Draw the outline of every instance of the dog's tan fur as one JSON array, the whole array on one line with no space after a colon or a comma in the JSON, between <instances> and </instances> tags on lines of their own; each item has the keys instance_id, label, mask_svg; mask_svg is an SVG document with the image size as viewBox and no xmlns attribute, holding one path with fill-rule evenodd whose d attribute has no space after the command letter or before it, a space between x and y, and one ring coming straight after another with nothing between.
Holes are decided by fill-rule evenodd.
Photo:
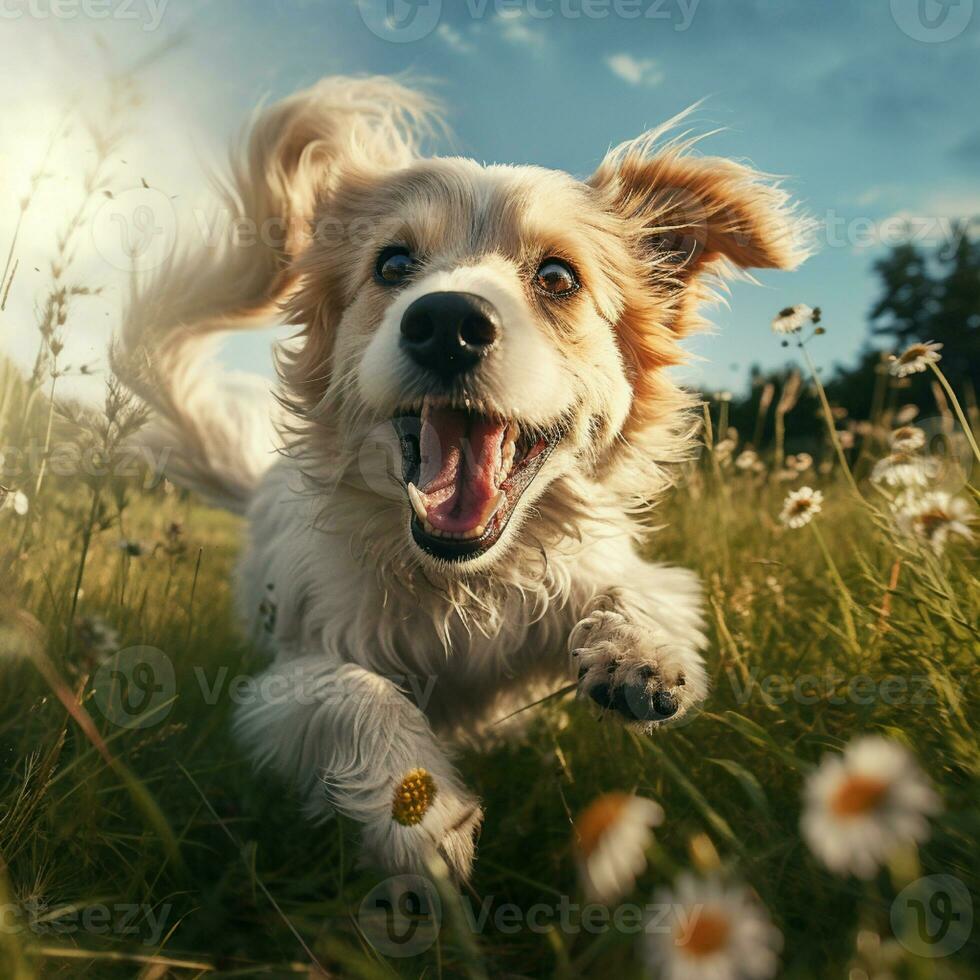
<instances>
[{"instance_id":1,"label":"dog's tan fur","mask_svg":"<svg viewBox=\"0 0 980 980\"><path fill-rule=\"evenodd\" d=\"M642 535L636 516L669 485L669 465L690 454L694 430L690 396L677 387L667 369L684 361L679 339L699 326L699 307L726 276L750 267L792 267L804 257L800 221L775 183L740 164L692 155L692 146L658 131L613 149L588 181L534 167L483 166L461 158L426 158L418 151L432 108L420 95L385 79L328 79L260 115L228 196L238 214L283 228L278 241L179 258L134 296L116 358L117 371L158 411L160 425L145 436L175 447L173 477L250 517L250 542L241 566L238 597L246 621L276 605L267 637L274 661L261 680L279 693L242 708L239 730L258 758L300 779L315 814L331 804L362 822L367 854L392 870L418 868L433 847L461 874L469 872L481 810L448 761L451 737L473 735L507 710L568 682L578 665L580 693L595 695L600 684L624 690L668 690L684 714L705 695L699 589L691 573L641 561L633 547ZM426 378L405 361L397 345L398 323L412 299L448 289L487 297L501 313L503 336L459 394L474 411L538 426L560 426L565 435L518 503L498 542L470 561L436 559L414 543L390 420L428 396ZM199 347L217 332L259 322L279 305L300 331L279 353L282 461L261 452L266 429L253 404L227 399ZM391 820L392 793L403 775L418 766L432 773L438 793L421 823L407 828ZM379 250L396 241L423 258L410 283L392 290L371 276ZM546 256L572 263L583 288L559 300L533 288L534 271Z\"/></svg>"}]
</instances>

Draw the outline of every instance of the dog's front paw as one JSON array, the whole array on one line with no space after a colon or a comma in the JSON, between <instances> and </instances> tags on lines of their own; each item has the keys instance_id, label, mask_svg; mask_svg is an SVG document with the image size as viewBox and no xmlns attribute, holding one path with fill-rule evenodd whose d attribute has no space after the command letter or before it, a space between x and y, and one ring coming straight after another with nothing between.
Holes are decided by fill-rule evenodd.
<instances>
[{"instance_id":1,"label":"dog's front paw","mask_svg":"<svg viewBox=\"0 0 980 980\"><path fill-rule=\"evenodd\" d=\"M704 698L707 686L703 663L696 650L660 637L650 630L633 624L618 610L614 599L603 595L593 603L591 610L573 629L569 643L570 650L578 668L578 696L592 700L602 708L614 711L632 726L648 732L654 727L679 720Z\"/></svg>"}]
</instances>

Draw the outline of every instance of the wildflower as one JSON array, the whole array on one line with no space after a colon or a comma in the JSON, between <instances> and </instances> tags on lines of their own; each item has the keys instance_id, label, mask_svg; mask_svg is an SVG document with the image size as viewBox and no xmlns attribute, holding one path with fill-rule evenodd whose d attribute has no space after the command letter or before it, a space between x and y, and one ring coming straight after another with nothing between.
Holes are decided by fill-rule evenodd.
<instances>
[{"instance_id":1,"label":"wildflower","mask_svg":"<svg viewBox=\"0 0 980 980\"><path fill-rule=\"evenodd\" d=\"M434 780L428 771L422 768L416 768L407 773L395 789L391 811L393 820L403 826L412 826L421 822L435 797L438 790Z\"/></svg>"},{"instance_id":2,"label":"wildflower","mask_svg":"<svg viewBox=\"0 0 980 980\"><path fill-rule=\"evenodd\" d=\"M607 793L594 800L575 822L577 861L580 878L589 901L611 903L629 891L635 883L636 877L646 866L645 852L652 839L652 827L659 826L664 818L663 810L658 804L648 799L623 793Z\"/></svg>"},{"instance_id":3,"label":"wildflower","mask_svg":"<svg viewBox=\"0 0 980 980\"><path fill-rule=\"evenodd\" d=\"M823 496L820 491L804 486L795 491L791 491L785 499L780 516L781 523L791 528L796 529L804 526L810 522L814 516L822 510Z\"/></svg>"},{"instance_id":4,"label":"wildflower","mask_svg":"<svg viewBox=\"0 0 980 980\"><path fill-rule=\"evenodd\" d=\"M855 444L855 436L853 431L849 430L837 430L836 435L842 449L847 450L852 449Z\"/></svg>"},{"instance_id":5,"label":"wildflower","mask_svg":"<svg viewBox=\"0 0 980 980\"><path fill-rule=\"evenodd\" d=\"M718 442L714 447L714 451L719 460L726 461L732 454L736 448L736 444L734 440L726 438Z\"/></svg>"},{"instance_id":6,"label":"wildflower","mask_svg":"<svg viewBox=\"0 0 980 980\"><path fill-rule=\"evenodd\" d=\"M914 404L905 404L900 408L896 414L896 421L901 426L909 424L918 416L919 412L918 406Z\"/></svg>"},{"instance_id":7,"label":"wildflower","mask_svg":"<svg viewBox=\"0 0 980 980\"><path fill-rule=\"evenodd\" d=\"M759 459L758 454L753 450L747 449L742 451L734 461L737 469L744 470L750 470L754 468Z\"/></svg>"},{"instance_id":8,"label":"wildflower","mask_svg":"<svg viewBox=\"0 0 980 980\"><path fill-rule=\"evenodd\" d=\"M10 509L18 516L25 516L29 510L29 501L26 495L21 491L14 491L0 486L0 510Z\"/></svg>"},{"instance_id":9,"label":"wildflower","mask_svg":"<svg viewBox=\"0 0 980 980\"><path fill-rule=\"evenodd\" d=\"M930 342L912 344L900 355L890 357L890 371L893 376L902 377L925 371L930 364L937 363L942 358L938 351L942 349L943 344Z\"/></svg>"},{"instance_id":10,"label":"wildflower","mask_svg":"<svg viewBox=\"0 0 980 980\"><path fill-rule=\"evenodd\" d=\"M659 890L654 897L656 907L669 910L665 920L647 928L647 958L653 973L668 980L763 980L776 974L783 942L781 933L773 924L767 912L744 885L725 885L716 877L700 879L686 872L678 877L673 890Z\"/></svg>"},{"instance_id":11,"label":"wildflower","mask_svg":"<svg viewBox=\"0 0 980 980\"><path fill-rule=\"evenodd\" d=\"M96 656L114 653L121 647L119 632L106 623L101 617L93 616L80 618L76 624L76 635L79 645Z\"/></svg>"},{"instance_id":12,"label":"wildflower","mask_svg":"<svg viewBox=\"0 0 980 980\"><path fill-rule=\"evenodd\" d=\"M819 320L817 311L805 304L797 304L791 307L784 308L772 321L771 326L773 331L778 334L786 334L799 332L808 322L815 322L815 314Z\"/></svg>"},{"instance_id":13,"label":"wildflower","mask_svg":"<svg viewBox=\"0 0 980 980\"><path fill-rule=\"evenodd\" d=\"M958 536L968 541L973 541L973 534L968 525L976 519L968 502L943 491L933 491L922 494L903 494L895 504L898 525L901 530L925 540L938 554L942 551L951 535Z\"/></svg>"},{"instance_id":14,"label":"wildflower","mask_svg":"<svg viewBox=\"0 0 980 980\"><path fill-rule=\"evenodd\" d=\"M805 808L801 821L802 835L813 853L838 875L850 873L865 879L872 877L880 866L906 845L923 842L929 835L928 817L939 812L940 803L928 780L909 751L902 746L879 736L864 736L850 742L842 755L825 755L818 768L808 779L805 790Z\"/></svg>"},{"instance_id":15,"label":"wildflower","mask_svg":"<svg viewBox=\"0 0 980 980\"><path fill-rule=\"evenodd\" d=\"M812 467L813 463L813 458L809 453L803 452L791 458L794 461L790 464L788 459L787 463L801 473Z\"/></svg>"},{"instance_id":16,"label":"wildflower","mask_svg":"<svg viewBox=\"0 0 980 980\"><path fill-rule=\"evenodd\" d=\"M871 481L876 484L884 483L892 487L914 487L925 488L935 473L936 467L934 462L904 451L897 451L878 461L872 469Z\"/></svg>"},{"instance_id":17,"label":"wildflower","mask_svg":"<svg viewBox=\"0 0 980 980\"><path fill-rule=\"evenodd\" d=\"M890 442L892 449L898 452L910 453L922 448L926 442L925 434L922 429L906 425L895 429L890 436Z\"/></svg>"}]
</instances>

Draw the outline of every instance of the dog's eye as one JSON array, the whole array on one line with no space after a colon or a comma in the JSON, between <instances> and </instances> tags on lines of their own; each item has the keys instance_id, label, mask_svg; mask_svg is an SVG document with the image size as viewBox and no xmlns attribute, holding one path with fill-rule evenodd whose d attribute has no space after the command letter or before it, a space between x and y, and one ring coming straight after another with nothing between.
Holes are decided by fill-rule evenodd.
<instances>
[{"instance_id":1,"label":"dog's eye","mask_svg":"<svg viewBox=\"0 0 980 980\"><path fill-rule=\"evenodd\" d=\"M535 278L535 283L540 290L551 296L560 297L569 295L579 289L579 283L572 269L563 261L553 258L547 258L538 268Z\"/></svg>"},{"instance_id":2,"label":"dog's eye","mask_svg":"<svg viewBox=\"0 0 980 980\"><path fill-rule=\"evenodd\" d=\"M410 251L405 246L389 246L381 251L376 262L375 273L376 279L383 284L390 285L396 284L404 280L414 269L416 262Z\"/></svg>"}]
</instances>

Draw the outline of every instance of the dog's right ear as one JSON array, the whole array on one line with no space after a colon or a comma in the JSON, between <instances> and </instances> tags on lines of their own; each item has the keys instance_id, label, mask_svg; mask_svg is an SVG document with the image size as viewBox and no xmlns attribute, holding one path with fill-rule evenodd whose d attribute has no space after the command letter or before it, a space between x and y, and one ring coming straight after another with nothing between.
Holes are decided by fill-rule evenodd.
<instances>
[{"instance_id":1,"label":"dog's right ear","mask_svg":"<svg viewBox=\"0 0 980 980\"><path fill-rule=\"evenodd\" d=\"M245 243L224 236L220 242L177 250L145 281L135 281L120 333L110 352L114 372L151 407L170 429L161 432L162 445L170 446L176 430L187 445L202 447L207 441L199 427L208 419L212 458L192 454L197 470L185 474L185 482L243 509L246 495L236 479L225 478L240 465L241 424L214 416L224 402L215 382L220 372L206 357L215 334L233 330L265 326L282 315L283 305L296 290L296 264L312 239L310 224L318 201L330 193L345 170L371 175L407 165L416 157L418 140L434 127L434 108L426 97L386 78L349 79L340 77L330 78L257 113L244 146L233 157L231 178L219 184L231 230L243 226L254 232ZM327 340L312 331L299 368L317 364L324 358ZM214 432L225 434L215 443Z\"/></svg>"},{"instance_id":2,"label":"dog's right ear","mask_svg":"<svg viewBox=\"0 0 980 980\"><path fill-rule=\"evenodd\" d=\"M233 159L234 195L243 214L251 218L265 238L280 269L285 269L309 245L313 215L318 202L328 197L345 171L367 176L403 167L417 158L420 138L434 129L438 110L428 97L385 77L363 78L332 77L256 113L245 149Z\"/></svg>"}]
</instances>

